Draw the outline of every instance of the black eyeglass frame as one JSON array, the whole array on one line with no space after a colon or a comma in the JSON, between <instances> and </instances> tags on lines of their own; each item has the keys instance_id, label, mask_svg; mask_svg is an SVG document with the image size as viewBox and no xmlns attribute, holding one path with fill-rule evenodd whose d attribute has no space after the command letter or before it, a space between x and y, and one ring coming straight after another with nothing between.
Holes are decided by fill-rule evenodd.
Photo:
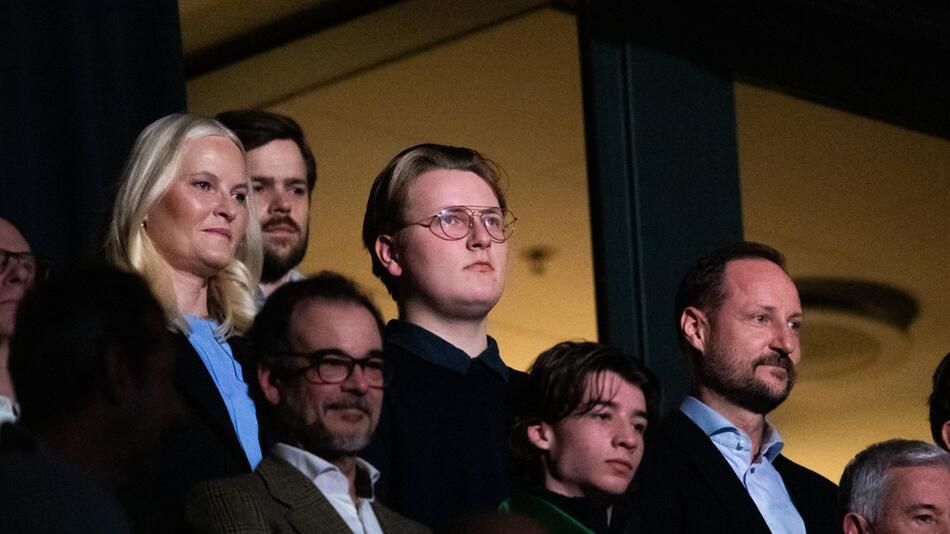
<instances>
[{"instance_id":1,"label":"black eyeglass frame","mask_svg":"<svg viewBox=\"0 0 950 534\"><path fill-rule=\"evenodd\" d=\"M392 365L387 363L385 358L381 354L371 356L367 358L354 358L337 349L325 349L307 353L287 351L276 353L284 357L290 356L308 360L309 364L298 368L292 368L282 365L281 375L286 378L294 378L302 376L309 383L316 385L324 384L331 385L341 384L351 377L355 367L360 366L369 387L383 390L390 382L394 373ZM320 367L326 358L330 356L342 360L347 371L345 376L339 380L328 380L320 373ZM377 384L372 381L367 371L367 365L372 361L382 361L382 382ZM268 358L274 364L281 364L282 358ZM314 381L309 374L310 370L314 370L319 381Z\"/></svg>"},{"instance_id":2,"label":"black eyeglass frame","mask_svg":"<svg viewBox=\"0 0 950 534\"><path fill-rule=\"evenodd\" d=\"M0 248L0 273L6 273L11 267L11 260L16 260L20 268L22 268L29 274L29 279L26 283L30 285L35 282L44 280L48 272L48 265L45 259L31 252L16 252Z\"/></svg>"},{"instance_id":3,"label":"black eyeglass frame","mask_svg":"<svg viewBox=\"0 0 950 534\"><path fill-rule=\"evenodd\" d=\"M441 208L437 214L428 217L421 221L409 223L395 231L398 231L416 225L428 228L433 234L442 239L450 241L457 241L467 238L474 230L475 219L476 213L492 242L497 243L503 243L512 237L517 219L511 211L506 208L491 206L474 206L454 205ZM445 228L443 218L449 211L460 211L466 214L469 219L467 232L463 235L456 237L451 236ZM483 214L487 212L497 212L501 215L502 221L501 229L502 233L501 239L492 235L492 231L486 223ZM435 231L432 226L438 220L441 234Z\"/></svg>"}]
</instances>

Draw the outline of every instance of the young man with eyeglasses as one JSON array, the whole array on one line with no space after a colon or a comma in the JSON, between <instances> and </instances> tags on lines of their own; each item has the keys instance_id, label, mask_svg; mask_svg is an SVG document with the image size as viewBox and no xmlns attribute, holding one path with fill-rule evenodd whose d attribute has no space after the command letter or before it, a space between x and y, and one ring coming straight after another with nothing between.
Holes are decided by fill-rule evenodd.
<instances>
[{"instance_id":1,"label":"young man with eyeglasses","mask_svg":"<svg viewBox=\"0 0 950 534\"><path fill-rule=\"evenodd\" d=\"M8 360L11 340L14 332L16 311L26 291L32 284L37 275L37 259L31 252L29 244L15 226L5 219L0 218L0 423L15 421L17 417L15 407L16 398L14 388L8 372Z\"/></svg>"},{"instance_id":2,"label":"young man with eyeglasses","mask_svg":"<svg viewBox=\"0 0 950 534\"><path fill-rule=\"evenodd\" d=\"M333 273L322 273L312 278L286 284L273 293L257 316L250 334L255 361L245 367L256 370L256 380L248 379L271 448L253 474L203 483L189 495L186 517L190 529L197 533L220 533L241 531L318 533L333 532L379 533L384 532L414 533L428 530L384 507L374 500L373 487L380 474L373 466L356 455L367 444L378 422L385 387L391 375L382 353L382 319L376 307L348 280Z\"/></svg>"},{"instance_id":3,"label":"young man with eyeglasses","mask_svg":"<svg viewBox=\"0 0 950 534\"><path fill-rule=\"evenodd\" d=\"M510 461L506 435L516 394L525 375L506 366L487 330L487 316L502 296L507 272L509 241L516 221L508 209L497 166L472 149L430 144L410 147L395 156L377 177L370 192L363 224L363 243L372 256L373 273L380 278L399 307L399 319L388 323L383 333L386 359L394 365L400 377L387 392L379 429L365 454L383 473L380 493L388 504L401 513L437 529L463 514L494 509L510 495Z\"/></svg>"}]
</instances>

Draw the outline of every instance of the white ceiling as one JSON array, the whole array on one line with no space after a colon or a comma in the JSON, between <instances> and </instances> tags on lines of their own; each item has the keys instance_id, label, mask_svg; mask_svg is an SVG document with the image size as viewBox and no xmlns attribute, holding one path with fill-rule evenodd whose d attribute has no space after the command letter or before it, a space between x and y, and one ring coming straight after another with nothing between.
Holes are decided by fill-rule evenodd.
<instances>
[{"instance_id":1,"label":"white ceiling","mask_svg":"<svg viewBox=\"0 0 950 534\"><path fill-rule=\"evenodd\" d=\"M508 362L523 369L539 351L564 338L596 338L577 38L573 16L553 9L536 9L479 30L412 49L343 76L309 73L310 78L322 80L271 103L269 108L296 117L310 137L320 170L311 224L313 234L304 270L334 269L355 278L373 291L391 318L395 312L382 287L371 277L369 257L360 247L359 229L370 182L390 157L407 145L425 141L471 146L498 161L510 175L510 205L520 219L513 246L516 257L530 247L549 247L555 251L543 274L535 274L525 259L513 260L506 297L492 315L490 327ZM793 276L837 276L885 282L907 290L920 301L921 315L906 333L860 318L809 311L802 378L791 399L772 416L787 440L790 456L835 479L854 452L876 440L899 436L928 439L925 403L931 371L947 349L950 283L943 264L948 256L950 225L939 213L949 200L950 143L758 88L736 84L736 98L744 220L747 238L773 244L786 253ZM259 85L280 84L304 63L319 71L320 61L273 52L274 64L252 57L253 72L234 65L188 83L189 101L195 110L211 114L227 107L261 105ZM331 30L349 45L385 34L365 32L365 20ZM311 56L335 40L324 35L320 45L305 48ZM419 25L451 24L419 13ZM204 14L220 0L202 0ZM406 46L402 34L387 46ZM193 10L182 8L183 27ZM816 348L813 363L809 364L809 346Z\"/></svg>"}]
</instances>

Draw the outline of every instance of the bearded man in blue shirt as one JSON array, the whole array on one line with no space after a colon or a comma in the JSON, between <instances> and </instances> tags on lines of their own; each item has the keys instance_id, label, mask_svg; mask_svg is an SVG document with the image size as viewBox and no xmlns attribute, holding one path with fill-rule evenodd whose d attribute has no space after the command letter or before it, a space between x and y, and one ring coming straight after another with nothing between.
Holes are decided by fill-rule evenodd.
<instances>
[{"instance_id":1,"label":"bearded man in blue shirt","mask_svg":"<svg viewBox=\"0 0 950 534\"><path fill-rule=\"evenodd\" d=\"M800 335L804 317L797 289L784 268L784 258L778 251L761 244L743 242L716 250L698 261L682 279L676 298L676 311L681 343L691 370L691 394L659 424L654 440L649 442L633 496L643 523L641 532L722 532L806 534L841 531L836 511L836 485L781 455L784 444L778 430L769 423L765 416L782 403L792 391L801 354Z\"/></svg>"}]
</instances>

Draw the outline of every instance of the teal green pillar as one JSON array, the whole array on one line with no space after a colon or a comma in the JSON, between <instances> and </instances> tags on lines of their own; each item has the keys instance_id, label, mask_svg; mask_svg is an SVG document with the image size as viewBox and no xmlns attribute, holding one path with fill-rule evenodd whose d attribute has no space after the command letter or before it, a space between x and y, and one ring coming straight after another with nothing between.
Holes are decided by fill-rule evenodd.
<instances>
[{"instance_id":1,"label":"teal green pillar","mask_svg":"<svg viewBox=\"0 0 950 534\"><path fill-rule=\"evenodd\" d=\"M679 353L673 306L674 296L680 277L698 256L722 244L743 239L732 78L729 73L712 72L674 54L663 52L638 38L637 2L587 0L578 2L579 39L582 58L585 125L599 338L641 358L663 380L665 409L677 405L688 390L688 372Z\"/></svg>"}]
</instances>

